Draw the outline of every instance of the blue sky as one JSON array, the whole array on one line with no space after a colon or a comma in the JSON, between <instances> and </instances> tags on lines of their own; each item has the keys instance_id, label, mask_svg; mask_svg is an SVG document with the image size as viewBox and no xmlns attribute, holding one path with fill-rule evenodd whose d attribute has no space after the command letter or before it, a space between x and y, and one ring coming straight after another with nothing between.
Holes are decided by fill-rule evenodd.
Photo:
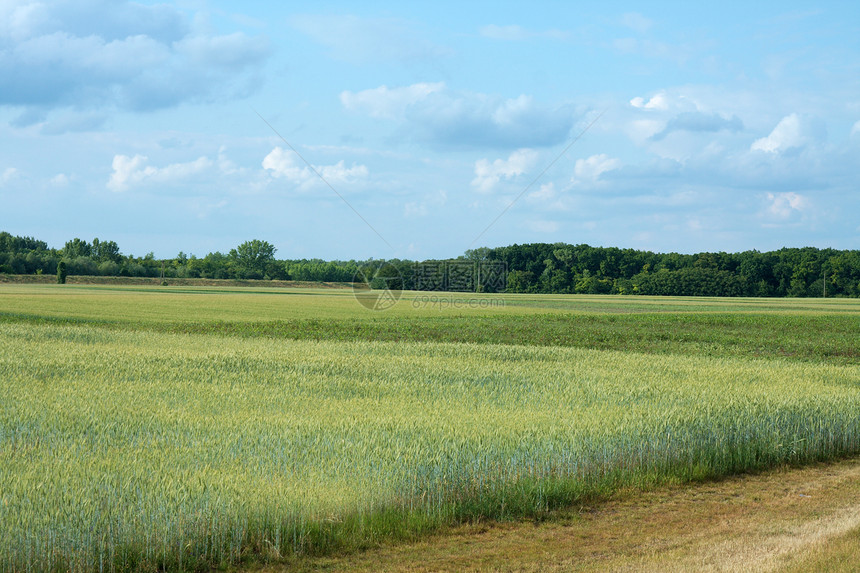
<instances>
[{"instance_id":1,"label":"blue sky","mask_svg":"<svg viewBox=\"0 0 860 573\"><path fill-rule=\"evenodd\" d=\"M0 230L39 238L58 248L73 237L115 240L125 254L171 257L182 251L200 256L258 237L276 245L278 258L427 258L457 256L469 248L532 242L564 242L676 252L770 250L789 245L860 249L860 3L726 2L717 3L431 2L326 2L182 1L162 4L99 0L51 1L0 0Z\"/></svg>"}]
</instances>

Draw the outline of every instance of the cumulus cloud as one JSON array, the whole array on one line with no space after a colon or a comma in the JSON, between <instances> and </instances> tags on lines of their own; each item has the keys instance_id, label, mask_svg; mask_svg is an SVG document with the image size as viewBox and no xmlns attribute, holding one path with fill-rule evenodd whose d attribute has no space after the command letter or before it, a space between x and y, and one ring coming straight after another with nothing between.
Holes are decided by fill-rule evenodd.
<instances>
[{"instance_id":1,"label":"cumulus cloud","mask_svg":"<svg viewBox=\"0 0 860 573\"><path fill-rule=\"evenodd\" d=\"M605 154L597 154L584 159L578 159L575 164L574 169L573 183L593 183L599 180L602 174L617 169L621 166L621 161L616 158L612 158Z\"/></svg>"},{"instance_id":2,"label":"cumulus cloud","mask_svg":"<svg viewBox=\"0 0 860 573\"><path fill-rule=\"evenodd\" d=\"M131 2L104 0L51 0L36 2L29 0L8 0L0 4L0 35L17 42L25 39L63 30L74 36L81 37L97 36L109 40L121 39L140 34L158 39L164 43L181 39L188 31L188 23L179 11L165 4L150 6Z\"/></svg>"},{"instance_id":3,"label":"cumulus cloud","mask_svg":"<svg viewBox=\"0 0 860 573\"><path fill-rule=\"evenodd\" d=\"M808 198L795 192L783 192L779 193L767 193L766 197L768 203L767 210L770 215L779 219L788 219L793 215L804 211L808 209L810 205Z\"/></svg>"},{"instance_id":4,"label":"cumulus cloud","mask_svg":"<svg viewBox=\"0 0 860 573\"><path fill-rule=\"evenodd\" d=\"M291 182L296 184L302 189L307 189L320 182L320 176L328 183L333 186L340 184L351 183L368 177L369 172L366 166L360 165L346 166L343 160L333 165L313 165L315 172L305 165L299 165L293 152L277 146L263 159L262 167L278 178L284 178Z\"/></svg>"},{"instance_id":5,"label":"cumulus cloud","mask_svg":"<svg viewBox=\"0 0 860 573\"><path fill-rule=\"evenodd\" d=\"M826 135L823 124L815 119L801 116L795 112L782 119L768 136L755 140L751 146L752 151L763 151L769 153L782 153L804 147L809 144L821 139Z\"/></svg>"},{"instance_id":6,"label":"cumulus cloud","mask_svg":"<svg viewBox=\"0 0 860 573\"><path fill-rule=\"evenodd\" d=\"M0 4L0 77L4 77L4 86L0 93L0 105L25 108L16 124L24 125L42 120L48 111L58 108L82 109L111 107L134 110L165 108L189 100L197 101L226 97L240 97L256 85L258 70L270 51L264 37L249 37L243 34L212 35L193 31L184 14L168 5L148 6L127 1L91 0L84 2L65 0L34 2L30 0L12 0ZM94 126L91 116L87 129Z\"/></svg>"},{"instance_id":7,"label":"cumulus cloud","mask_svg":"<svg viewBox=\"0 0 860 573\"><path fill-rule=\"evenodd\" d=\"M341 94L341 102L347 109L363 112L374 117L386 118L399 121L406 136L445 146L506 148L547 146L559 143L566 139L574 123L574 110L568 105L550 107L537 103L531 96L521 95L516 98L505 98L478 93L457 92L447 89L444 83L421 83L392 89L384 86L355 93L347 91Z\"/></svg>"},{"instance_id":8,"label":"cumulus cloud","mask_svg":"<svg viewBox=\"0 0 860 573\"><path fill-rule=\"evenodd\" d=\"M677 131L697 132L702 133L725 131L737 132L743 130L743 123L735 114L730 119L716 113L688 112L684 112L669 120L663 130L658 132L651 136L651 139L657 141L663 139L670 134Z\"/></svg>"},{"instance_id":9,"label":"cumulus cloud","mask_svg":"<svg viewBox=\"0 0 860 573\"><path fill-rule=\"evenodd\" d=\"M511 154L507 160L497 159L491 163L488 159L481 159L476 162L474 170L475 177L470 184L479 192L484 193L491 192L502 179L511 179L524 173L533 166L537 158L537 152L530 149L519 149Z\"/></svg>"},{"instance_id":10,"label":"cumulus cloud","mask_svg":"<svg viewBox=\"0 0 860 573\"><path fill-rule=\"evenodd\" d=\"M636 97L630 100L630 104L635 108L647 110L666 110L669 108L668 99L665 93L660 92L646 101L643 97Z\"/></svg>"},{"instance_id":11,"label":"cumulus cloud","mask_svg":"<svg viewBox=\"0 0 860 573\"><path fill-rule=\"evenodd\" d=\"M692 86L679 87L663 89L650 96L643 97L639 96L633 98L628 102L632 108L646 112L651 116L666 116L666 112L677 114L690 113L711 114L719 112L722 116L733 115L724 111L727 107L737 109L735 103L730 100L731 96L737 97L737 94L729 94L718 90Z\"/></svg>"},{"instance_id":12,"label":"cumulus cloud","mask_svg":"<svg viewBox=\"0 0 860 573\"><path fill-rule=\"evenodd\" d=\"M553 182L542 184L538 190L530 193L526 199L537 202L545 202L550 201L556 198L557 194L555 186Z\"/></svg>"},{"instance_id":13,"label":"cumulus cloud","mask_svg":"<svg viewBox=\"0 0 860 573\"><path fill-rule=\"evenodd\" d=\"M192 162L171 164L161 168L148 165L148 157L141 155L131 157L124 155L115 155L112 164L113 171L106 186L111 190L117 192L125 191L132 187L146 182L171 183L189 178L205 171L213 166L213 161L203 156Z\"/></svg>"}]
</instances>

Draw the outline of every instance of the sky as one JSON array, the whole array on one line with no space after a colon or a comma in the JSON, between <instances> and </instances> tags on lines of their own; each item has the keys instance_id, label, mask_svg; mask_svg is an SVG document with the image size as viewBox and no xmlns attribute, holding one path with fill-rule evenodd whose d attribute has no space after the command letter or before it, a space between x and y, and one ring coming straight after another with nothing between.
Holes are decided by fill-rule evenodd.
<instances>
[{"instance_id":1,"label":"sky","mask_svg":"<svg viewBox=\"0 0 860 573\"><path fill-rule=\"evenodd\" d=\"M773 250L785 247L860 249L860 2L647 2L282 2L182 0L160 3L113 0L0 0L0 230L38 238L59 249L71 238L115 240L124 254L162 258L230 250L246 240L262 239L276 246L278 259L453 258L474 247L557 242L669 252Z\"/></svg>"}]
</instances>

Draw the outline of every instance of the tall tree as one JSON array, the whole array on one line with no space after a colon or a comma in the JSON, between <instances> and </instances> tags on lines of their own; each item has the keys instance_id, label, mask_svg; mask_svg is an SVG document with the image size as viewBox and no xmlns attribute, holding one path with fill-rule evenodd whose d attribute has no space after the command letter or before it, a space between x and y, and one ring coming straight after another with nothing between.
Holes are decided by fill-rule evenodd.
<instances>
[{"instance_id":1,"label":"tall tree","mask_svg":"<svg viewBox=\"0 0 860 573\"><path fill-rule=\"evenodd\" d=\"M101 241L97 238L94 238L92 243L91 252L92 259L102 262L108 261L119 262L121 256L119 248L116 242L112 241Z\"/></svg>"},{"instance_id":2,"label":"tall tree","mask_svg":"<svg viewBox=\"0 0 860 573\"><path fill-rule=\"evenodd\" d=\"M266 241L255 239L241 244L235 249L230 251L230 256L235 259L238 265L250 275L258 275L261 279L266 273L266 267L270 262L274 261L275 247Z\"/></svg>"},{"instance_id":3,"label":"tall tree","mask_svg":"<svg viewBox=\"0 0 860 573\"><path fill-rule=\"evenodd\" d=\"M63 250L63 254L66 258L73 259L79 257L88 257L92 255L92 245L86 241L74 237L74 239L66 242Z\"/></svg>"}]
</instances>

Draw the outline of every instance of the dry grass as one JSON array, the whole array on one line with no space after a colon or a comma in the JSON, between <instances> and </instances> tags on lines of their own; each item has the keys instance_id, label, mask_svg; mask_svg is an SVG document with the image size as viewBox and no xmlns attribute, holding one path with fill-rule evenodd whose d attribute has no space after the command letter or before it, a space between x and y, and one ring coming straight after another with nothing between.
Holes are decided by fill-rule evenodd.
<instances>
[{"instance_id":1,"label":"dry grass","mask_svg":"<svg viewBox=\"0 0 860 573\"><path fill-rule=\"evenodd\" d=\"M551 520L538 524L528 522L467 526L415 544L394 546L347 557L296 561L285 567L261 569L259 573L278 573L285 570L324 571L655 571L858 571L860 550L860 458L839 463L741 476L715 482L661 489L645 493L625 492L600 507L581 507L557 513Z\"/></svg>"},{"instance_id":2,"label":"dry grass","mask_svg":"<svg viewBox=\"0 0 860 573\"><path fill-rule=\"evenodd\" d=\"M860 527L856 527L846 534L833 538L825 539L808 548L804 554L797 557L783 569L781 573L797 573L813 571L826 571L830 573L842 573L857 572L860 567Z\"/></svg>"}]
</instances>

